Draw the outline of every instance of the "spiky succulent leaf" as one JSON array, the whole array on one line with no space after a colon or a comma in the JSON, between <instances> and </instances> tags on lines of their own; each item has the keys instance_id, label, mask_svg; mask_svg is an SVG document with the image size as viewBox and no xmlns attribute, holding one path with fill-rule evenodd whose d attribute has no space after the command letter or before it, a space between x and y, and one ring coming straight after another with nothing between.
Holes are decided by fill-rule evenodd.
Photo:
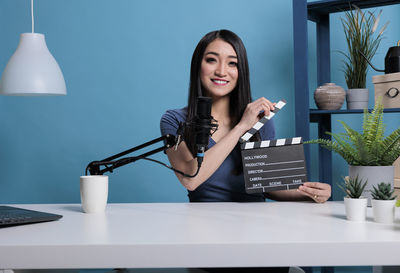
<instances>
[{"instance_id":1,"label":"spiky succulent leaf","mask_svg":"<svg viewBox=\"0 0 400 273\"><path fill-rule=\"evenodd\" d=\"M338 185L344 192L348 198L360 198L367 184L367 180L364 181L358 177L358 175L354 177L343 178L343 183Z\"/></svg>"},{"instance_id":2,"label":"spiky succulent leaf","mask_svg":"<svg viewBox=\"0 0 400 273\"><path fill-rule=\"evenodd\" d=\"M390 183L389 183L382 182L377 185L373 185L373 189L371 191L372 198L376 200L393 200L398 197L393 195L394 191L392 188Z\"/></svg>"}]
</instances>

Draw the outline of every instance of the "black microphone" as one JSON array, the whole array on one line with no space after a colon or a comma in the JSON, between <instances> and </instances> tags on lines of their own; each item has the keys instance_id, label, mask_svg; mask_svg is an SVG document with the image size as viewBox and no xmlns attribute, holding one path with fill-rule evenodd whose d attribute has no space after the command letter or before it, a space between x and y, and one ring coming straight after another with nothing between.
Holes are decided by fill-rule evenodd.
<instances>
[{"instance_id":1,"label":"black microphone","mask_svg":"<svg viewBox=\"0 0 400 273\"><path fill-rule=\"evenodd\" d=\"M209 140L213 130L215 131L218 125L213 122L215 121L211 115L211 111L212 99L209 97L203 97L201 96L197 98L196 105L196 115L194 119L195 132L196 136L197 158L199 167L202 163L205 151L208 146Z\"/></svg>"}]
</instances>

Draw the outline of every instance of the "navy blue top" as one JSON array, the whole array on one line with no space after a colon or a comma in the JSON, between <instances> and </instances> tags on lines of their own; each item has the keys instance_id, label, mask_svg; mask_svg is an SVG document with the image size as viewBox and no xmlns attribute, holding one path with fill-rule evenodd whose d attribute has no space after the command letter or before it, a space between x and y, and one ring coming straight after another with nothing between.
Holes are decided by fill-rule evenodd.
<instances>
[{"instance_id":1,"label":"navy blue top","mask_svg":"<svg viewBox=\"0 0 400 273\"><path fill-rule=\"evenodd\" d=\"M190 202L262 202L266 200L262 193L256 194L250 194L246 193L243 173L236 175L232 172L239 161L241 161L240 147L238 143L232 151L215 172L204 182L193 191L188 191L188 195ZM186 122L187 108L183 108L181 109L169 110L162 116L160 124L161 134L164 135L168 134L175 135L180 122ZM266 140L275 139L275 128L272 120L270 120L259 130L261 139ZM217 143L212 138L211 137L210 139L208 149Z\"/></svg>"}]
</instances>

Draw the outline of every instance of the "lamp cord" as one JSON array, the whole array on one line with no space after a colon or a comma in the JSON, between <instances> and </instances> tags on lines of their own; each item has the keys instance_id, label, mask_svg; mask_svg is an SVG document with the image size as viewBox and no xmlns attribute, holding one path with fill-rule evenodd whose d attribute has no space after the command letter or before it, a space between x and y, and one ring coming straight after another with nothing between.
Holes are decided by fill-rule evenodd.
<instances>
[{"instance_id":1,"label":"lamp cord","mask_svg":"<svg viewBox=\"0 0 400 273\"><path fill-rule=\"evenodd\" d=\"M34 7L33 9L34 4L34 0L31 0L31 13L32 27L32 33L34 33Z\"/></svg>"}]
</instances>

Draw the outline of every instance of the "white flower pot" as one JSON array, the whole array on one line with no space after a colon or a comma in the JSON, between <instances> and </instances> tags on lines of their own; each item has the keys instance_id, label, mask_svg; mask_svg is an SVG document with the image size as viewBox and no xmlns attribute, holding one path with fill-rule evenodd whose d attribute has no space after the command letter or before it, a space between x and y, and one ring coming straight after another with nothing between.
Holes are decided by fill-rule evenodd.
<instances>
[{"instance_id":1,"label":"white flower pot","mask_svg":"<svg viewBox=\"0 0 400 273\"><path fill-rule=\"evenodd\" d=\"M367 202L368 199L365 197L355 198L351 198L345 197L344 200L346 215L347 219L353 221L364 221L366 220Z\"/></svg>"},{"instance_id":2,"label":"white flower pot","mask_svg":"<svg viewBox=\"0 0 400 273\"><path fill-rule=\"evenodd\" d=\"M369 93L368 89L364 88L360 88L358 89L351 89L347 90L346 97L347 105L347 109L363 109L368 108Z\"/></svg>"},{"instance_id":3,"label":"white flower pot","mask_svg":"<svg viewBox=\"0 0 400 273\"><path fill-rule=\"evenodd\" d=\"M394 222L395 212L395 208L396 200L374 200L373 198L372 202L373 216L375 222L384 223L392 223Z\"/></svg>"}]
</instances>

